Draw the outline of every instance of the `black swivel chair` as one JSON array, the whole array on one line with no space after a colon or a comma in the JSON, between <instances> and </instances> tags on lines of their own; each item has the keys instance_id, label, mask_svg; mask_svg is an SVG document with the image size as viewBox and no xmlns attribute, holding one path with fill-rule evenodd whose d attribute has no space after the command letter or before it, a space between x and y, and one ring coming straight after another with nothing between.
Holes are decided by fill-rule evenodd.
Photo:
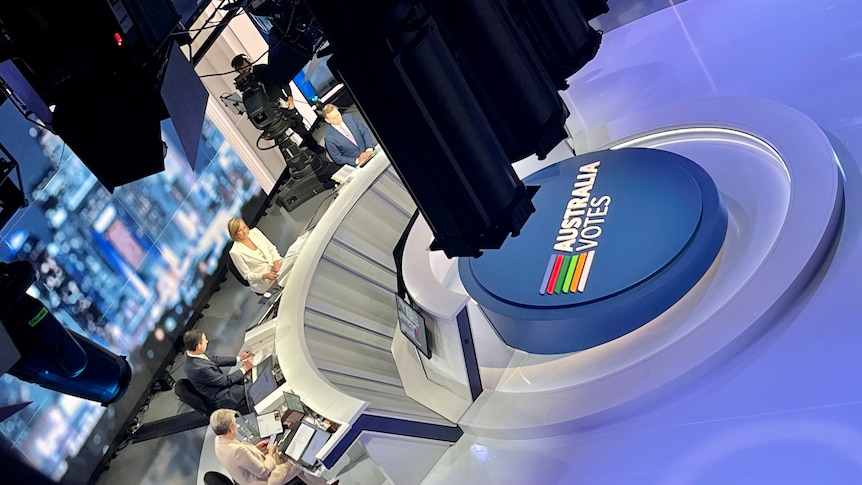
<instances>
[{"instance_id":1,"label":"black swivel chair","mask_svg":"<svg viewBox=\"0 0 862 485\"><path fill-rule=\"evenodd\" d=\"M236 485L235 482L223 474L218 472L210 471L205 473L203 480L204 480L205 485Z\"/></svg>"},{"instance_id":2,"label":"black swivel chair","mask_svg":"<svg viewBox=\"0 0 862 485\"><path fill-rule=\"evenodd\" d=\"M233 274L242 285L248 287L250 283L243 276L239 271L232 259L228 257L226 262L228 270L231 274Z\"/></svg>"},{"instance_id":3,"label":"black swivel chair","mask_svg":"<svg viewBox=\"0 0 862 485\"><path fill-rule=\"evenodd\" d=\"M236 485L235 482L223 474L215 471L205 472L203 480L204 480L205 485ZM305 482L298 477L295 477L284 485L305 485Z\"/></svg>"},{"instance_id":4,"label":"black swivel chair","mask_svg":"<svg viewBox=\"0 0 862 485\"><path fill-rule=\"evenodd\" d=\"M187 378L182 378L176 381L174 388L175 393L180 400L194 409L204 414L208 417L214 411L214 407L212 405L203 395L198 392Z\"/></svg>"}]
</instances>

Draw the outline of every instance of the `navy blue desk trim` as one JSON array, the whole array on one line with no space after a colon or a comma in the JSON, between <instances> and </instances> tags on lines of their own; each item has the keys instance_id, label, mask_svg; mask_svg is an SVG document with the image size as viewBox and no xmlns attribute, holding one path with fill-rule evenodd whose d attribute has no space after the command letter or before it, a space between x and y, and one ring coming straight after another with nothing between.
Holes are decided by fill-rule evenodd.
<instances>
[{"instance_id":1,"label":"navy blue desk trim","mask_svg":"<svg viewBox=\"0 0 862 485\"><path fill-rule=\"evenodd\" d=\"M475 402L483 390L480 376L479 367L474 346L471 329L466 305L456 317L457 324L466 368L467 377L472 399Z\"/></svg>"},{"instance_id":2,"label":"navy blue desk trim","mask_svg":"<svg viewBox=\"0 0 862 485\"><path fill-rule=\"evenodd\" d=\"M372 415L362 414L346 434L322 462L325 467L330 468L337 462L363 431L378 432L396 435L430 439L441 441L455 442L463 435L463 431L457 426L446 426Z\"/></svg>"}]
</instances>

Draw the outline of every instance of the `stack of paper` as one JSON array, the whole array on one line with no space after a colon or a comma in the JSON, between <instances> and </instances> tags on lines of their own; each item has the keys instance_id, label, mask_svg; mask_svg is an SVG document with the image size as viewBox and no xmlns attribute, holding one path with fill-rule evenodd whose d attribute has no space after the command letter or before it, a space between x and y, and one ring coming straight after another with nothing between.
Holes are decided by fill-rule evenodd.
<instances>
[{"instance_id":1,"label":"stack of paper","mask_svg":"<svg viewBox=\"0 0 862 485\"><path fill-rule=\"evenodd\" d=\"M258 435L262 438L275 434L282 433L283 428L279 413L277 411L260 415L257 416L258 428Z\"/></svg>"},{"instance_id":2,"label":"stack of paper","mask_svg":"<svg viewBox=\"0 0 862 485\"><path fill-rule=\"evenodd\" d=\"M331 176L331 179L340 184L347 180L352 173L356 170L356 167L351 166L347 165L343 165L336 173Z\"/></svg>"}]
</instances>

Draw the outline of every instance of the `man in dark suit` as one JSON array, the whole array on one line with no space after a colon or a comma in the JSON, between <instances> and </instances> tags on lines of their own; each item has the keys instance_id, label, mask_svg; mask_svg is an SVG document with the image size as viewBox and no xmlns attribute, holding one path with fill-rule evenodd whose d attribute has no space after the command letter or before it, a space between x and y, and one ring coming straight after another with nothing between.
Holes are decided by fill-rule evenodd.
<instances>
[{"instance_id":1,"label":"man in dark suit","mask_svg":"<svg viewBox=\"0 0 862 485\"><path fill-rule=\"evenodd\" d=\"M348 114L342 116L337 107L331 104L327 104L322 109L325 121L331 125L324 136L325 147L333 161L342 165L362 166L371 156L376 143L367 127L354 117Z\"/></svg>"},{"instance_id":2,"label":"man in dark suit","mask_svg":"<svg viewBox=\"0 0 862 485\"><path fill-rule=\"evenodd\" d=\"M239 411L243 414L250 412L246 399L245 384L245 375L254 366L250 351L245 350L238 356L229 357L209 356L205 354L208 342L205 334L200 330L195 329L184 333L183 340L186 350L185 369L187 377L194 387L207 399L218 408L227 408ZM241 367L232 373L227 374L220 368L233 366L241 363Z\"/></svg>"}]
</instances>

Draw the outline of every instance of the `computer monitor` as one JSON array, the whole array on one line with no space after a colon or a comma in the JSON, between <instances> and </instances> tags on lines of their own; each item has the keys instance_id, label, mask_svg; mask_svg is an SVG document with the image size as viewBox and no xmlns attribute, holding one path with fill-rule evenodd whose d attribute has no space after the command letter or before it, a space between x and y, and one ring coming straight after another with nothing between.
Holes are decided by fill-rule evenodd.
<instances>
[{"instance_id":1,"label":"computer monitor","mask_svg":"<svg viewBox=\"0 0 862 485\"><path fill-rule=\"evenodd\" d=\"M300 91L309 103L313 103L325 97L333 88L339 84L328 67L327 63L331 55L328 55L321 58L315 58L304 66L300 72L293 79Z\"/></svg>"},{"instance_id":2,"label":"computer monitor","mask_svg":"<svg viewBox=\"0 0 862 485\"><path fill-rule=\"evenodd\" d=\"M298 411L304 413L304 406L299 396L293 393L288 391L284 391L283 394L284 400L286 405L289 410Z\"/></svg>"},{"instance_id":3,"label":"computer monitor","mask_svg":"<svg viewBox=\"0 0 862 485\"><path fill-rule=\"evenodd\" d=\"M431 358L430 340L424 317L404 299L396 295L396 301L399 329L427 359Z\"/></svg>"},{"instance_id":4,"label":"computer monitor","mask_svg":"<svg viewBox=\"0 0 862 485\"><path fill-rule=\"evenodd\" d=\"M250 402L250 406L255 406L276 390L276 382L272 373L271 367L267 367L258 373L258 377L253 382L249 388L248 395Z\"/></svg>"}]
</instances>

